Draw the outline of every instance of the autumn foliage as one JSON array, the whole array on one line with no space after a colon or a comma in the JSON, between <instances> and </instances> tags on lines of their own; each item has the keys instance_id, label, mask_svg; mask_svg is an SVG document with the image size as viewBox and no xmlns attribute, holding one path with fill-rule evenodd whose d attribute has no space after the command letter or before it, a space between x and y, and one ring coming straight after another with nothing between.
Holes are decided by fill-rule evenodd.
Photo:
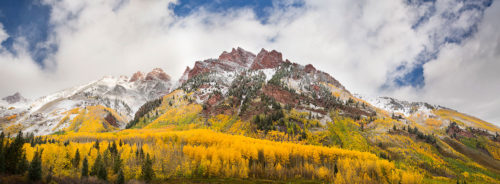
<instances>
[{"instance_id":1,"label":"autumn foliage","mask_svg":"<svg viewBox=\"0 0 500 184\"><path fill-rule=\"evenodd\" d=\"M52 172L60 176L81 176L82 164L75 165L74 157L77 151L87 160L91 169L98 161L106 171L106 179L112 181L117 180L120 172L112 170L118 154L122 171L126 180L135 179L140 179L145 176L141 172L147 163L148 159L152 159L151 166L154 178L158 180L177 178L243 178L288 180L301 179L315 179L338 183L420 183L422 176L410 170L402 170L397 168L394 163L382 159L371 153L327 147L306 145L284 142L277 142L215 132L210 130L199 129L184 131L152 130L127 130L116 133L89 134L85 133L72 133L45 137L56 141L52 143L31 145L27 143L24 146L28 160L35 158L37 150L43 150L41 158L44 173Z\"/></svg>"}]
</instances>

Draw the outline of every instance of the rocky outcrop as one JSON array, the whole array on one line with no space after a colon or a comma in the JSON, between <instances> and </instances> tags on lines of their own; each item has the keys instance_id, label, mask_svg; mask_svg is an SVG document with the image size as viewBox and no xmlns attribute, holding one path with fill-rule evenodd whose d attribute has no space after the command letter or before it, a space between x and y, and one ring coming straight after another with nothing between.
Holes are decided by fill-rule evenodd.
<instances>
[{"instance_id":1,"label":"rocky outcrop","mask_svg":"<svg viewBox=\"0 0 500 184\"><path fill-rule=\"evenodd\" d=\"M281 53L274 50L273 50L270 52L264 49L263 48L255 58L253 63L251 67L251 69L255 70L260 69L273 68L277 67L283 63L284 63Z\"/></svg>"},{"instance_id":2,"label":"rocky outcrop","mask_svg":"<svg viewBox=\"0 0 500 184\"><path fill-rule=\"evenodd\" d=\"M143 80L144 78L144 74L142 72L138 71L139 72L134 73L130 79L129 82L133 82Z\"/></svg>"},{"instance_id":3,"label":"rocky outcrop","mask_svg":"<svg viewBox=\"0 0 500 184\"><path fill-rule=\"evenodd\" d=\"M316 72L316 69L313 65L309 64L305 66L305 72L308 73L312 73Z\"/></svg>"},{"instance_id":4,"label":"rocky outcrop","mask_svg":"<svg viewBox=\"0 0 500 184\"><path fill-rule=\"evenodd\" d=\"M229 53L225 51L219 56L218 60L221 61L227 61L235 63L243 67L245 67L249 65L253 60L256 56L252 53L245 50L239 47L236 49L233 48L231 52L229 52Z\"/></svg>"},{"instance_id":5,"label":"rocky outcrop","mask_svg":"<svg viewBox=\"0 0 500 184\"><path fill-rule=\"evenodd\" d=\"M10 96L8 96L1 99L5 101L8 102L6 103L13 104L19 102L26 101L26 99L18 92L16 92L16 93Z\"/></svg>"},{"instance_id":6,"label":"rocky outcrop","mask_svg":"<svg viewBox=\"0 0 500 184\"><path fill-rule=\"evenodd\" d=\"M470 132L462 129L454 122L452 122L447 129L446 132L449 135L453 138L456 138L460 136L462 137L466 137L471 138L475 136Z\"/></svg>"},{"instance_id":7,"label":"rocky outcrop","mask_svg":"<svg viewBox=\"0 0 500 184\"><path fill-rule=\"evenodd\" d=\"M170 81L170 76L165 73L161 68L156 68L147 74L145 80L152 80L157 79L165 81Z\"/></svg>"},{"instance_id":8,"label":"rocky outcrop","mask_svg":"<svg viewBox=\"0 0 500 184\"><path fill-rule=\"evenodd\" d=\"M119 127L119 125L116 118L110 113L108 113L105 118L104 118L106 122L110 124L110 125L115 127Z\"/></svg>"},{"instance_id":9,"label":"rocky outcrop","mask_svg":"<svg viewBox=\"0 0 500 184\"><path fill-rule=\"evenodd\" d=\"M208 105L212 106L216 104L223 99L223 96L219 93L215 93L217 94L212 94L206 102Z\"/></svg>"},{"instance_id":10,"label":"rocky outcrop","mask_svg":"<svg viewBox=\"0 0 500 184\"><path fill-rule=\"evenodd\" d=\"M206 64L200 61L196 61L194 66L193 69L190 70L188 74L188 79L190 79L197 75L207 72L211 71L210 70L207 66L206 68Z\"/></svg>"},{"instance_id":11,"label":"rocky outcrop","mask_svg":"<svg viewBox=\"0 0 500 184\"><path fill-rule=\"evenodd\" d=\"M277 101L277 102L285 104L289 104L296 105L298 102L298 98L288 91L284 90L277 86L273 85L266 85L262 90L262 92L266 95L271 97Z\"/></svg>"}]
</instances>

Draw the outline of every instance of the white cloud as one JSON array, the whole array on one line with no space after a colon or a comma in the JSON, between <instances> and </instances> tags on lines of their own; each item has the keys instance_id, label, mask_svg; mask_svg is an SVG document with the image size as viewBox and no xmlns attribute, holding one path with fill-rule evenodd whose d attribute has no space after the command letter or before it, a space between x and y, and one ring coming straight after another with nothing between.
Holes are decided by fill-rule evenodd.
<instances>
[{"instance_id":1,"label":"white cloud","mask_svg":"<svg viewBox=\"0 0 500 184\"><path fill-rule=\"evenodd\" d=\"M442 49L438 59L425 65L425 69L426 85L422 95L427 100L439 104L446 105L497 124L500 124L500 100L499 96L500 92L500 38L498 17L500 17L500 4L494 3L485 13L485 17L479 27L479 32L473 37L462 45L447 45Z\"/></svg>"},{"instance_id":2,"label":"white cloud","mask_svg":"<svg viewBox=\"0 0 500 184\"><path fill-rule=\"evenodd\" d=\"M167 5L174 1L123 1L99 0L94 1L48 0L44 2L52 7L50 23L55 27L48 42L57 44L59 49L44 61L47 68L41 69L30 57L26 51L16 56L2 51L0 58L0 77L13 80L0 80L0 97L19 91L30 97L44 95L57 90L85 83L99 78L105 75L129 75L138 70L147 71L159 66L175 78L179 77L186 66L192 66L194 61L216 57L224 50L239 46L251 51L258 52L260 48L275 49L282 52L285 58L303 64L312 63L318 68L331 74L353 92L378 95L394 95L408 99L424 99L473 113L482 113L478 110L463 108L469 103L474 103L472 98L450 91L446 86L451 75L441 74L434 69L446 67L465 70L461 74L473 75L485 66L498 69L492 62L495 57L481 54L487 50L483 45L484 40L470 41L472 46L451 45L443 49L448 51L442 53L437 61L432 61L425 66L426 88L419 90L411 88L396 89L390 94L380 94L379 87L385 83L387 79L402 74L393 72L395 68L404 62L411 63L424 46L432 45L428 35L438 32L437 26L444 23L442 19L432 19L416 32L410 27L423 14L426 6L416 8L405 4L401 1L307 1L304 7L289 6L285 9L270 9L271 16L266 24L260 22L251 9L241 9L220 13L206 11L202 8L190 16L184 17L176 17ZM461 62L453 62L455 53L468 49L473 49L474 45L478 45L477 55L464 55ZM484 58L483 63L476 61L474 70L462 65L478 58ZM499 89L490 88L488 93L478 90L478 94L491 97L492 93L499 93ZM470 20L464 19L457 22L455 26L470 26ZM481 105L485 106L484 114L500 114L486 109L488 102L482 99ZM438 7L438 11L459 5L442 3ZM486 77L494 78L495 74L486 75L474 76L474 81ZM500 117L479 115L489 120ZM283 1L282 5L290 5L294 1ZM491 106L498 106L500 102L490 102ZM0 40L6 36L0 30ZM432 100L438 96L443 100ZM455 103L455 98L463 101ZM484 24L495 24L490 21Z\"/></svg>"},{"instance_id":3,"label":"white cloud","mask_svg":"<svg viewBox=\"0 0 500 184\"><path fill-rule=\"evenodd\" d=\"M8 39L9 36L3 28L3 24L0 23L0 43L1 43L7 39Z\"/></svg>"}]
</instances>

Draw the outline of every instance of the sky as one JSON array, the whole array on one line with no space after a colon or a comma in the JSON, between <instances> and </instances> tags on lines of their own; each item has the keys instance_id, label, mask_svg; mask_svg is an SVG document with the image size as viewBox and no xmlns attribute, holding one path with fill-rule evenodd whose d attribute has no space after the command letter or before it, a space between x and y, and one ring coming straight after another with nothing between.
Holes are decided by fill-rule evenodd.
<instances>
[{"instance_id":1,"label":"sky","mask_svg":"<svg viewBox=\"0 0 500 184\"><path fill-rule=\"evenodd\" d=\"M500 3L492 0L381 0L377 1L327 0L212 0L150 0L144 1L122 0L100 0L86 1L64 0L1 0L0 8L0 96L6 96L18 92L32 99L63 89L87 83L107 75L130 75L137 71L147 72L159 66L176 80L188 65L192 67L195 61L218 57L222 52L239 46L256 54L262 48L280 51L286 59L302 64L312 64L317 68L329 73L353 93L371 96L390 96L409 101L423 101L452 108L500 125L500 32Z\"/></svg>"}]
</instances>

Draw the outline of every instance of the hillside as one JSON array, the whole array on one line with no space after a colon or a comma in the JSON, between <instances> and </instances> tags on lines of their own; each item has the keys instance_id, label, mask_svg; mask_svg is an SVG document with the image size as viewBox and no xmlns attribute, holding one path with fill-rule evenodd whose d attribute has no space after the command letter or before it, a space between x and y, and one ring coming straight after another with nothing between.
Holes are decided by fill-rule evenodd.
<instances>
[{"instance_id":1,"label":"hillside","mask_svg":"<svg viewBox=\"0 0 500 184\"><path fill-rule=\"evenodd\" d=\"M24 130L28 132L32 132L38 135L45 135L60 131L64 131L64 128L70 126L69 122L75 118L78 109L84 109L90 106L102 106L107 107L110 112L115 119L120 119L113 126L119 129L124 127L141 105L151 100L156 99L168 93L172 87L172 83L169 76L158 68L146 74L139 72L135 73L131 77L123 76L118 77L106 76L99 80L91 82L87 84L59 91L32 101L26 100L22 102L10 103L0 103L0 114L3 118L0 119L1 126L3 131L8 134L14 134L20 130Z\"/></svg>"},{"instance_id":2,"label":"hillside","mask_svg":"<svg viewBox=\"0 0 500 184\"><path fill-rule=\"evenodd\" d=\"M448 108L423 102L409 102L387 97L374 98L353 94L331 75L317 69L312 65L301 65L283 58L280 52L262 49L257 55L238 47L230 52L224 52L216 59L198 60L192 68L187 67L181 78L174 82L159 68L145 75L139 72L130 77L109 77L81 86L64 90L33 101L25 100L19 93L0 105L2 133L15 135L19 130L41 136L24 145L27 159L32 160L37 149L43 148L42 163L46 172L51 166L55 173L61 173L59 178L74 179L74 175L80 175L79 163L73 168L70 163L77 150L88 158L92 166L102 155L108 173L106 179L110 181L118 180L120 169L126 180L136 179L150 181L143 178L144 164L150 159L154 182L202 179L209 182L213 179L244 179L258 183L266 181L357 183L500 183L500 128L490 123ZM62 153L67 157L56 157ZM114 168L117 162L120 168Z\"/></svg>"}]
</instances>

